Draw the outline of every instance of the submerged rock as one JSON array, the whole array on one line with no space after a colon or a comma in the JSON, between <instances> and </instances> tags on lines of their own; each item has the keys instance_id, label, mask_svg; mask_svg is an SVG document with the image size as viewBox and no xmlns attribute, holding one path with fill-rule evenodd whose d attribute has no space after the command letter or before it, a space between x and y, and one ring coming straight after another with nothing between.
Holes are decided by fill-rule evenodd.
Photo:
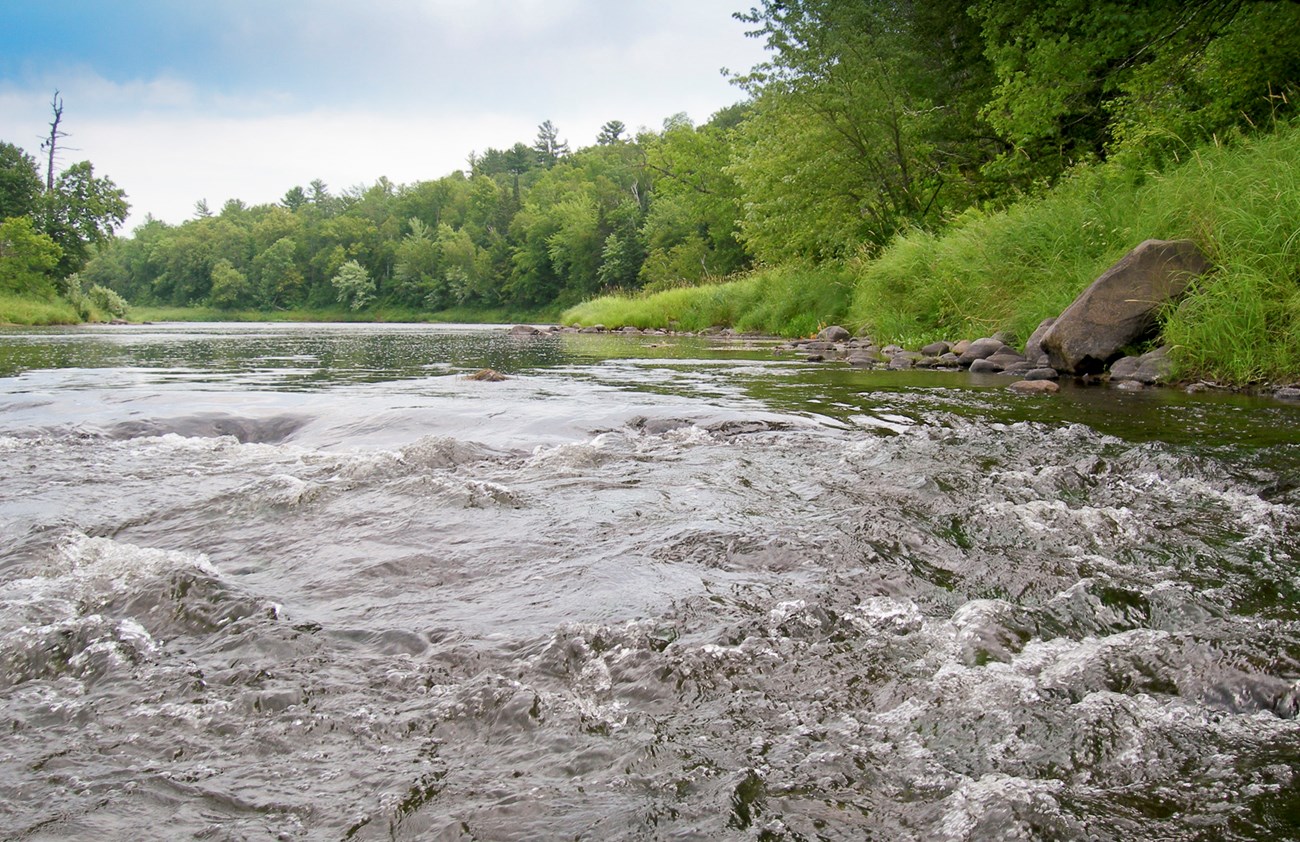
<instances>
[{"instance_id":1,"label":"submerged rock","mask_svg":"<svg viewBox=\"0 0 1300 842\"><path fill-rule=\"evenodd\" d=\"M1022 380L1011 384L1008 388L1013 391L1023 394L1052 394L1059 391L1059 386L1054 382L1050 380Z\"/></svg>"},{"instance_id":2,"label":"submerged rock","mask_svg":"<svg viewBox=\"0 0 1300 842\"><path fill-rule=\"evenodd\" d=\"M1052 367L1062 372L1080 375L1098 372L1119 355L1121 348L1147 336L1156 325L1155 314L1158 308L1181 298L1191 280L1209 269L1209 262L1196 244L1188 240L1166 241L1146 240L1104 273L1067 308L1040 340Z\"/></svg>"}]
</instances>

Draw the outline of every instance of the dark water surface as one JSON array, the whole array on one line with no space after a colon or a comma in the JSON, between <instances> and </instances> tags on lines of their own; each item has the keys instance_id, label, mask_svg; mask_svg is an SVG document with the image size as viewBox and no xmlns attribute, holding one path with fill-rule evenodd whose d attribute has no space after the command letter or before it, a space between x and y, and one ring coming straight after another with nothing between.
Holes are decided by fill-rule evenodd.
<instances>
[{"instance_id":1,"label":"dark water surface","mask_svg":"<svg viewBox=\"0 0 1300 842\"><path fill-rule=\"evenodd\" d=\"M258 839L1281 840L1300 836L1300 407L1239 397L1067 388L1051 399L1012 395L1001 378L935 373L875 373L793 362L762 342L574 335L521 340L482 326L164 325L0 333L0 839ZM487 366L512 375L505 383L474 382L464 375Z\"/></svg>"}]
</instances>

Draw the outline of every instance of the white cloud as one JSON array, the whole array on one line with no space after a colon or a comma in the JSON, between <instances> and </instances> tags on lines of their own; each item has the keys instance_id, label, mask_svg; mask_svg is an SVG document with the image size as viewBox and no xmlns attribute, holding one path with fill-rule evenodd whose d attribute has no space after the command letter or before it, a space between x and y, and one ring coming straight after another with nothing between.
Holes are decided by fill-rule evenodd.
<instances>
[{"instance_id":1,"label":"white cloud","mask_svg":"<svg viewBox=\"0 0 1300 842\"><path fill-rule=\"evenodd\" d=\"M161 31L186 33L182 42L158 46L158 65L116 63L121 55L153 55L151 43L97 57L93 51L44 64L42 72L0 81L0 137L35 153L48 127L50 94L59 87L66 105L63 128L70 133L62 163L87 159L129 193L134 226L148 213L172 223L189 217L198 198L215 208L230 197L253 204L276 201L291 187L320 177L336 190L386 177L399 183L436 178L463 167L468 152L532 141L539 123L550 118L574 148L592 144L600 125L610 119L654 129L675 112L685 111L698 121L743 96L718 73L723 65L744 71L762 56L758 43L744 38L723 0L386 0L364 5L348 0L285 0L271 5L250 0L215 0L203 6L170 7Z\"/></svg>"}]
</instances>

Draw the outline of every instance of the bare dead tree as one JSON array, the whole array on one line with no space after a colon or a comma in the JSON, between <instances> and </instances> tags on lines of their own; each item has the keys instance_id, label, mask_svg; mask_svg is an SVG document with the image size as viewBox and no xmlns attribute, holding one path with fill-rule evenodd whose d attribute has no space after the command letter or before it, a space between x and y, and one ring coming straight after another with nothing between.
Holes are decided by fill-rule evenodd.
<instances>
[{"instance_id":1,"label":"bare dead tree","mask_svg":"<svg viewBox=\"0 0 1300 842\"><path fill-rule=\"evenodd\" d=\"M59 91L56 89L52 98L51 103L53 118L50 124L50 132L47 139L42 142L41 149L48 153L47 162L47 173L46 186L47 190L52 190L54 183L54 174L57 146L59 140L68 136L65 132L61 131L59 127L62 118L63 104Z\"/></svg>"}]
</instances>

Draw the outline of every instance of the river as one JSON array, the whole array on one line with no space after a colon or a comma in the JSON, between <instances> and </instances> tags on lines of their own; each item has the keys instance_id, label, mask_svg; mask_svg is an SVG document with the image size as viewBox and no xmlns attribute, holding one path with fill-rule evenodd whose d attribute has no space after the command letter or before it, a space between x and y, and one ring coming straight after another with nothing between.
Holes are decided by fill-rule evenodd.
<instances>
[{"instance_id":1,"label":"river","mask_svg":"<svg viewBox=\"0 0 1300 842\"><path fill-rule=\"evenodd\" d=\"M227 324L0 331L0 837L7 839L438 840L1276 840L1300 837L1300 406L1246 397L1065 387L1055 397L1019 397L996 375L868 372L791 360L765 342L575 335L518 338L488 327ZM485 366L509 375L502 383L467 378Z\"/></svg>"}]
</instances>

